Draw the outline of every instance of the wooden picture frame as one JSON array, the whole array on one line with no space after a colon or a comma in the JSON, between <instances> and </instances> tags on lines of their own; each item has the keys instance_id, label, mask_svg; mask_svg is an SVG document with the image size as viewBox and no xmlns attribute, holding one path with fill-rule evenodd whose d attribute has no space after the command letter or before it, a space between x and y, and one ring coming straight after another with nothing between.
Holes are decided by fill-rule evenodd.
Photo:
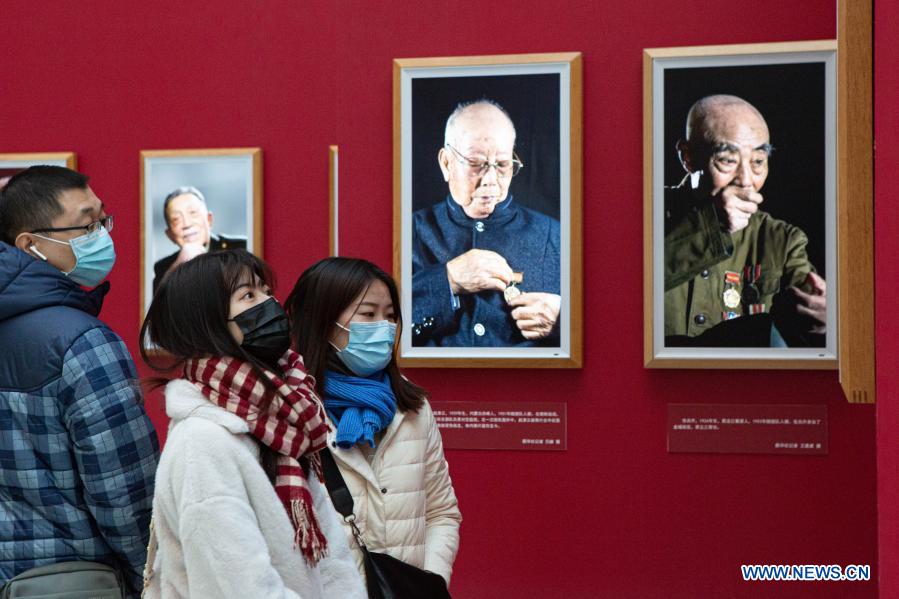
<instances>
[{"instance_id":1,"label":"wooden picture frame","mask_svg":"<svg viewBox=\"0 0 899 599\"><path fill-rule=\"evenodd\" d=\"M328 172L329 174L329 256L339 256L339 148L336 144L329 146Z\"/></svg>"},{"instance_id":2,"label":"wooden picture frame","mask_svg":"<svg viewBox=\"0 0 899 599\"><path fill-rule=\"evenodd\" d=\"M221 249L245 247L261 258L263 249L263 211L262 152L260 148L221 148L211 149L147 150L140 152L140 176L141 188L140 209L141 219L140 322L144 318L152 298L154 277L160 281L166 270L158 268L177 259L182 244L199 243L207 249ZM195 216L185 216L185 237L170 236L163 208L166 198L172 191L191 186L201 193L199 209L205 204L206 211L198 223L190 224ZM185 199L184 214L195 208L193 198ZM184 195L196 197L191 191L183 190L177 197ZM173 198L169 211L177 209L178 205Z\"/></svg>"},{"instance_id":3,"label":"wooden picture frame","mask_svg":"<svg viewBox=\"0 0 899 599\"><path fill-rule=\"evenodd\" d=\"M847 400L852 403L874 403L876 392L875 350L874 255L874 214L873 59L873 1L838 0L838 174L838 197L839 265L842 281L839 291L840 312L839 329L839 368L840 382Z\"/></svg>"},{"instance_id":4,"label":"wooden picture frame","mask_svg":"<svg viewBox=\"0 0 899 599\"><path fill-rule=\"evenodd\" d=\"M836 40L802 42L648 49L644 51L644 364L650 368L836 369L841 292L837 259L837 117ZM745 230L727 234L728 223L722 207L724 187L715 192L712 175L723 171L715 166L712 139L686 140L687 109L698 99L717 94L730 94L751 102L768 124L774 151L760 184L738 183L768 199L758 210L770 210L768 217L757 216ZM805 325L781 316L789 285L826 299L826 332L822 335L784 334ZM819 290L796 264L816 263L811 257L819 255L817 271L825 279L826 291ZM690 176L669 174L690 163L679 150L700 152L703 142L708 151L697 159ZM808 246L801 247L793 218L806 219ZM709 225L694 235L682 235L689 219ZM695 257L713 245L716 257L708 259L707 269ZM780 177L774 187L774 173L787 164L799 174ZM808 180L821 184L803 195L795 185ZM749 244L754 244L745 257L749 269L730 267L745 258L738 254ZM716 239L732 239L733 247L720 246L710 243ZM771 257L779 247L791 262ZM802 342L821 343L821 347L791 347ZM778 190L791 200L778 202ZM763 240L769 240L767 254L761 249ZM805 262L799 261L800 253L808 253ZM806 96L796 95L803 84ZM793 217L780 216L789 209Z\"/></svg>"},{"instance_id":5,"label":"wooden picture frame","mask_svg":"<svg viewBox=\"0 0 899 599\"><path fill-rule=\"evenodd\" d=\"M12 176L17 172L25 169L31 166L42 165L49 165L66 167L72 170L77 170L77 160L75 152L37 152L33 153L0 153L0 179Z\"/></svg>"},{"instance_id":6,"label":"wooden picture frame","mask_svg":"<svg viewBox=\"0 0 899 599\"><path fill-rule=\"evenodd\" d=\"M400 285L406 332L401 338L399 358L403 367L578 368L582 363L582 62L580 52L565 53L394 59L394 275ZM446 119L463 103L486 99L499 105L507 118L494 116L495 123L513 122L515 157L508 139L475 159L486 161L479 174L471 160L447 143ZM510 283L498 278L493 289L455 287L445 275L447 263L473 249L491 251L502 259L515 279L521 278L520 290L528 307L511 315L516 306L507 304L502 288ZM527 333L540 339L525 339L518 326L540 301L550 316L542 323L552 323L552 305L558 306L554 325ZM433 231L425 223L433 216L459 233L443 247L427 246ZM529 255L500 239L508 231L505 222L517 222L525 233L517 237L535 245ZM464 168L469 170L474 191L451 192ZM518 177L512 180L512 157L525 163ZM482 236L466 241L462 238L468 224ZM451 226L445 215L463 215ZM500 221L500 214L522 219ZM496 107L481 108L496 115ZM508 174L500 175L498 161ZM474 197L486 207L475 207ZM463 202L470 202L470 215ZM436 286L426 287L425 278ZM541 238L537 227L546 232Z\"/></svg>"}]
</instances>

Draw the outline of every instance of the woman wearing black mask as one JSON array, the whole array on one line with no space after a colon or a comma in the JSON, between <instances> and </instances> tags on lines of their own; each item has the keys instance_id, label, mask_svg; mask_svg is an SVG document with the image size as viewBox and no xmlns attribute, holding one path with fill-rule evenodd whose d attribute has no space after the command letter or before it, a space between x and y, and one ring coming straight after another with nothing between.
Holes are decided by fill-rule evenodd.
<instances>
[{"instance_id":1,"label":"woman wearing black mask","mask_svg":"<svg viewBox=\"0 0 899 599\"><path fill-rule=\"evenodd\" d=\"M166 383L166 411L172 422L157 472L153 532L146 576L147 596L260 597L365 597L365 592L337 518L322 484L318 451L324 447L328 428L324 412L299 355L290 350L286 314L271 294L272 274L265 263L242 249L201 255L171 271L157 289L141 332L141 339L164 349L167 355L140 350L145 361L160 372L180 368L182 377Z\"/></svg>"}]
</instances>

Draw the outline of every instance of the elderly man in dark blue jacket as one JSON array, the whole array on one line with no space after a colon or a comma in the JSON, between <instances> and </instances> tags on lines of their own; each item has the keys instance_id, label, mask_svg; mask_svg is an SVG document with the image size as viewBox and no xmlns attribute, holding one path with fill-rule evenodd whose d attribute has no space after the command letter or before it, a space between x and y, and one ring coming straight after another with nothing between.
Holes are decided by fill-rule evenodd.
<instances>
[{"instance_id":1,"label":"elderly man in dark blue jacket","mask_svg":"<svg viewBox=\"0 0 899 599\"><path fill-rule=\"evenodd\" d=\"M109 231L114 223L82 174L61 167L33 167L14 176L0 194L0 458L0 583L36 566L79 560L102 562L121 570L131 596L139 596L147 543L158 448L157 436L144 410L134 364L122 340L96 317L110 284L102 283L116 259Z\"/></svg>"},{"instance_id":2,"label":"elderly man in dark blue jacket","mask_svg":"<svg viewBox=\"0 0 899 599\"><path fill-rule=\"evenodd\" d=\"M510 181L522 166L514 152L515 128L508 114L495 101L481 100L461 104L448 118L444 145L437 158L450 192L444 201L413 213L413 286L413 346L500 347L553 346L559 345L560 279L560 222L516 203L509 193Z\"/></svg>"}]
</instances>

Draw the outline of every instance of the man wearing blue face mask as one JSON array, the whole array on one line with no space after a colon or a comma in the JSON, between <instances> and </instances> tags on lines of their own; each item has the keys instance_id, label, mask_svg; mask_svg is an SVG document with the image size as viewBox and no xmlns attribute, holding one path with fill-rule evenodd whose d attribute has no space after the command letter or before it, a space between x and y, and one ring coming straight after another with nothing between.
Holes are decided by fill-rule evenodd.
<instances>
[{"instance_id":1,"label":"man wearing blue face mask","mask_svg":"<svg viewBox=\"0 0 899 599\"><path fill-rule=\"evenodd\" d=\"M111 234L113 220L82 174L62 167L34 166L14 176L0 193L0 464L4 475L0 484L0 584L31 568L67 562L100 562L121 572L127 597L140 595L158 450L157 436L144 410L135 367L122 339L96 318L110 283L104 281L116 260Z\"/></svg>"}]
</instances>

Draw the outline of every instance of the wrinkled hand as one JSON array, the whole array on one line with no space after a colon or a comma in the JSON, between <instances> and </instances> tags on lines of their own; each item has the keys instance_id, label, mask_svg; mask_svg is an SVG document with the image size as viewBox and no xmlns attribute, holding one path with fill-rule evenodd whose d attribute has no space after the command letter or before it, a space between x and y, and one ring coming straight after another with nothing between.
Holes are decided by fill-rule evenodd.
<instances>
[{"instance_id":1,"label":"wrinkled hand","mask_svg":"<svg viewBox=\"0 0 899 599\"><path fill-rule=\"evenodd\" d=\"M501 255L488 250L472 249L457 257L447 263L447 274L452 292L457 295L463 293L476 293L483 290L489 290L504 291L506 287L513 279L513 272L506 261Z\"/></svg>"},{"instance_id":2,"label":"wrinkled hand","mask_svg":"<svg viewBox=\"0 0 899 599\"><path fill-rule=\"evenodd\" d=\"M561 304L561 296L556 294L537 292L526 292L511 299L508 304L514 308L511 313L523 335L527 339L533 340L543 338L550 334L559 316Z\"/></svg>"},{"instance_id":3,"label":"wrinkled hand","mask_svg":"<svg viewBox=\"0 0 899 599\"><path fill-rule=\"evenodd\" d=\"M715 206L723 225L729 233L734 233L747 227L750 217L759 210L758 206L763 200L762 195L750 187L738 187L730 185L719 192L714 198Z\"/></svg>"},{"instance_id":4,"label":"wrinkled hand","mask_svg":"<svg viewBox=\"0 0 899 599\"><path fill-rule=\"evenodd\" d=\"M806 318L809 323L808 333L826 334L826 280L811 271L807 276L806 281L812 288L810 293L804 292L796 286L790 287L790 291L794 294L796 301L795 309L798 314Z\"/></svg>"}]
</instances>

